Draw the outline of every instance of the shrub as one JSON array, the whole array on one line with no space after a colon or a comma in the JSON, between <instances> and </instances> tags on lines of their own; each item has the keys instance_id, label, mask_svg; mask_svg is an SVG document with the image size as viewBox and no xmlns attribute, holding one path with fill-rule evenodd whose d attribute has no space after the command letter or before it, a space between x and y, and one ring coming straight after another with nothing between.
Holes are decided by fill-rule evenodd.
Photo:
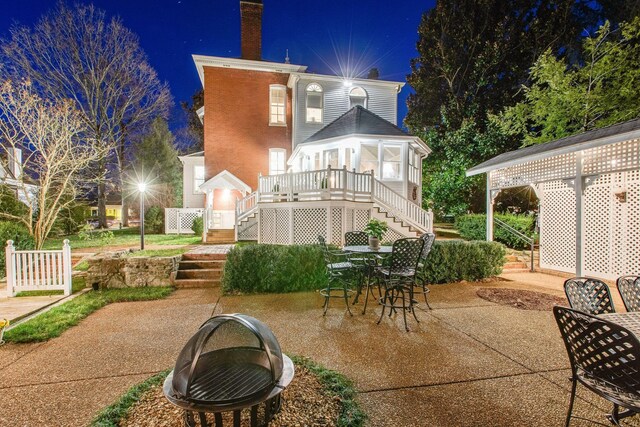
<instances>
[{"instance_id":1,"label":"shrub","mask_svg":"<svg viewBox=\"0 0 640 427\"><path fill-rule=\"evenodd\" d=\"M436 241L429 254L424 272L425 277L428 283L448 283L463 280L474 281L500 274L504 263L505 249L501 244L494 242L449 240L451 241Z\"/></svg>"},{"instance_id":2,"label":"shrub","mask_svg":"<svg viewBox=\"0 0 640 427\"><path fill-rule=\"evenodd\" d=\"M196 236L201 236L204 230L204 226L203 217L196 217L193 222L192 229L194 232Z\"/></svg>"},{"instance_id":3,"label":"shrub","mask_svg":"<svg viewBox=\"0 0 640 427\"><path fill-rule=\"evenodd\" d=\"M0 183L0 212L20 218L26 217L29 213L29 208L16 197L16 192L6 185Z\"/></svg>"},{"instance_id":4,"label":"shrub","mask_svg":"<svg viewBox=\"0 0 640 427\"><path fill-rule=\"evenodd\" d=\"M162 234L163 230L164 210L157 206L151 206L146 212L144 216L145 228L145 233L154 234Z\"/></svg>"},{"instance_id":5,"label":"shrub","mask_svg":"<svg viewBox=\"0 0 640 427\"><path fill-rule=\"evenodd\" d=\"M245 293L282 293L313 290L325 287L327 283L326 272L321 248L317 245L301 245L283 246L256 244L240 247L234 247L227 255L222 282L224 291L229 292L237 291Z\"/></svg>"},{"instance_id":6,"label":"shrub","mask_svg":"<svg viewBox=\"0 0 640 427\"><path fill-rule=\"evenodd\" d=\"M69 235L78 233L82 228L90 214L88 207L81 203L76 203L61 210L56 219L53 229L55 233L63 235Z\"/></svg>"},{"instance_id":7,"label":"shrub","mask_svg":"<svg viewBox=\"0 0 640 427\"><path fill-rule=\"evenodd\" d=\"M35 245L34 238L30 234L27 228L23 225L19 223L6 221L0 221L0 242L2 242L2 246L4 249L7 240L13 240L15 249L20 250L33 249ZM5 266L6 260L3 252L0 256L0 277L5 277Z\"/></svg>"},{"instance_id":8,"label":"shrub","mask_svg":"<svg viewBox=\"0 0 640 427\"><path fill-rule=\"evenodd\" d=\"M455 221L455 227L460 233L461 237L470 240L484 240L486 236L486 215L482 214L470 214L457 217ZM535 229L535 216L523 215L501 214L494 217L504 222L527 236L533 236ZM498 226L494 226L494 236L495 240L504 244L508 247L516 249L525 249L529 246L523 241L511 233Z\"/></svg>"}]
</instances>

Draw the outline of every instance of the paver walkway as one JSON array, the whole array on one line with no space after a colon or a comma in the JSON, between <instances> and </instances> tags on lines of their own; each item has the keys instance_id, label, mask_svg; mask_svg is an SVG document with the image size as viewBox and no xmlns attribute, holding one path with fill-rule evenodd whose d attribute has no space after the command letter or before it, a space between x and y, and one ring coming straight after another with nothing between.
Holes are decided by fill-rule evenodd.
<instances>
[{"instance_id":1,"label":"paver walkway","mask_svg":"<svg viewBox=\"0 0 640 427\"><path fill-rule=\"evenodd\" d=\"M359 400L369 415L372 426L562 426L569 395L568 362L551 312L525 311L488 302L477 297L475 291L481 286L531 287L523 282L496 281L489 283L433 286L431 297L433 311L417 313L422 323L410 322L411 332L404 332L401 317L384 319L380 325L375 325L379 308L349 317L338 302L322 317L322 301L317 293L220 297L216 289L179 290L165 300L146 302L112 304L98 311L58 338L42 344L0 347L0 387L3 396L0 425L82 426L87 424L100 409L113 401L131 386L154 373L172 366L182 346L204 320L214 312L243 312L262 319L273 329L285 352L309 357L352 378L360 391ZM596 418L609 407L599 398L582 390L575 409L580 415ZM588 425L576 421L572 426Z\"/></svg>"}]
</instances>

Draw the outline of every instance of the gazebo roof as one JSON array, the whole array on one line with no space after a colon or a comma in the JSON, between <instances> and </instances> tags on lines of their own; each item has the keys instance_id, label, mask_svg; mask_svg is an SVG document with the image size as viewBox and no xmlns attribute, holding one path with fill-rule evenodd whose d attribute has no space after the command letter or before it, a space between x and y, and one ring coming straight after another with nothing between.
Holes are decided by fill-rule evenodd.
<instances>
[{"instance_id":1,"label":"gazebo roof","mask_svg":"<svg viewBox=\"0 0 640 427\"><path fill-rule=\"evenodd\" d=\"M303 144L332 138L356 134L361 135L376 135L405 136L409 137L412 136L395 125L359 105L352 108L332 122L314 134L303 142Z\"/></svg>"},{"instance_id":2,"label":"gazebo roof","mask_svg":"<svg viewBox=\"0 0 640 427\"><path fill-rule=\"evenodd\" d=\"M632 120L579 134L573 135L550 142L530 146L501 154L466 171L467 177L518 164L595 147L637 138L640 138L640 118Z\"/></svg>"}]
</instances>

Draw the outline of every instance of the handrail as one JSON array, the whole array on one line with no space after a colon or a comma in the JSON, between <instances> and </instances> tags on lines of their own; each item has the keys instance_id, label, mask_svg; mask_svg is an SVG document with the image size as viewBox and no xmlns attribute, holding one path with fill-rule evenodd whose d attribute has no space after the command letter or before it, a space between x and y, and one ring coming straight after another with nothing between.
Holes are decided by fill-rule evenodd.
<instances>
[{"instance_id":1,"label":"handrail","mask_svg":"<svg viewBox=\"0 0 640 427\"><path fill-rule=\"evenodd\" d=\"M530 271L533 272L534 270L534 257L535 243L535 239L526 235L513 227L512 227L503 221L499 219L494 217L494 223L512 234L516 237L523 241L530 246L530 250L531 264Z\"/></svg>"},{"instance_id":2,"label":"handrail","mask_svg":"<svg viewBox=\"0 0 640 427\"><path fill-rule=\"evenodd\" d=\"M374 179L373 194L373 200L381 204L401 219L405 221L424 232L432 232L433 214L423 209L418 205L410 201L406 198L377 179Z\"/></svg>"},{"instance_id":3,"label":"handrail","mask_svg":"<svg viewBox=\"0 0 640 427\"><path fill-rule=\"evenodd\" d=\"M253 192L242 199L236 200L236 222L251 214L257 207L257 200L258 202L257 192Z\"/></svg>"}]
</instances>

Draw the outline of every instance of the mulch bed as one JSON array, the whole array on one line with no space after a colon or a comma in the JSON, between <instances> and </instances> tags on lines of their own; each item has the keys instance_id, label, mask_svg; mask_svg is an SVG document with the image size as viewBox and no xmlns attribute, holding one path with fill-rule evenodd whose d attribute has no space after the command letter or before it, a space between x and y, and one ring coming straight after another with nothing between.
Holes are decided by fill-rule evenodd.
<instances>
[{"instance_id":1,"label":"mulch bed","mask_svg":"<svg viewBox=\"0 0 640 427\"><path fill-rule=\"evenodd\" d=\"M553 306L558 305L566 306L567 302L565 298L560 297L544 293L526 290L522 290L505 288L481 288L476 292L479 297L488 301L503 305L507 305L516 308L526 310L536 310L543 311L552 310Z\"/></svg>"},{"instance_id":2,"label":"mulch bed","mask_svg":"<svg viewBox=\"0 0 640 427\"><path fill-rule=\"evenodd\" d=\"M296 365L295 377L282 394L282 408L270 424L270 427L299 426L320 426L335 427L341 410L339 397L328 395L324 387L315 375L303 366ZM121 427L140 427L145 426L168 427L183 427L183 411L169 403L162 393L162 386L158 385L147 391L129 411L126 418L119 423ZM242 416L242 426L249 426L249 410L244 410ZM233 425L231 413L225 413L223 419L225 425ZM214 422L213 415L207 417L210 423Z\"/></svg>"}]
</instances>

